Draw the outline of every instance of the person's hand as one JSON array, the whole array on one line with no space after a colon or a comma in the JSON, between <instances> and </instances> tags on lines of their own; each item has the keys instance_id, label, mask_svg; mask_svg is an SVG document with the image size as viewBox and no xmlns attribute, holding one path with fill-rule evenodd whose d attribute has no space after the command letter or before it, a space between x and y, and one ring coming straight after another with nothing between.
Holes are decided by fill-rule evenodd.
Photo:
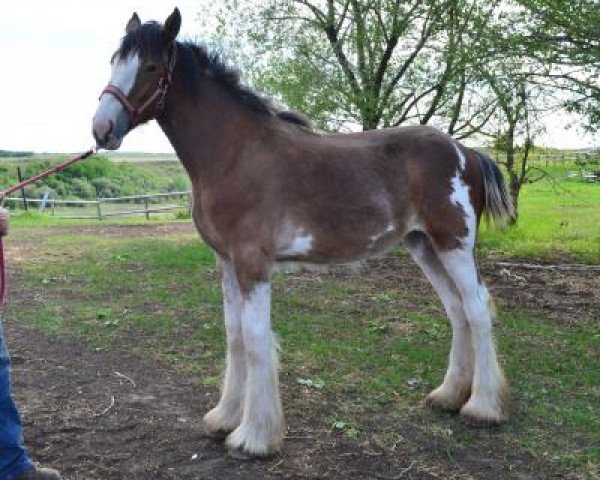
<instances>
[{"instance_id":1,"label":"person's hand","mask_svg":"<svg viewBox=\"0 0 600 480\"><path fill-rule=\"evenodd\" d=\"M0 207L0 237L8 234L9 226L9 211L2 207Z\"/></svg>"}]
</instances>

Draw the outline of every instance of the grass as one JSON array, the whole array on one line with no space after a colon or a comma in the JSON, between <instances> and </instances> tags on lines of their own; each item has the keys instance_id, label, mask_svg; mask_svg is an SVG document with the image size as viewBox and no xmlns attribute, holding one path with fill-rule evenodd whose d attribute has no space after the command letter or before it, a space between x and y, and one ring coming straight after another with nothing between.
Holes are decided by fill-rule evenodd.
<instances>
[{"instance_id":1,"label":"grass","mask_svg":"<svg viewBox=\"0 0 600 480\"><path fill-rule=\"evenodd\" d=\"M374 442L391 450L399 442L424 455L458 458L465 449L475 448L513 463L523 452L545 472L573 472L581 478L600 477L600 368L600 324L592 319L568 326L545 320L526 307L501 310L496 332L503 365L511 382L518 409L509 423L495 431L478 431L462 426L456 417L420 407L425 394L442 381L451 333L437 299L417 289L400 285L390 285L359 275L343 276L313 275L309 276L277 276L274 283L273 319L282 343L282 377L303 393L299 396L284 392L287 413L306 416L307 408L331 430L361 441ZM56 227L82 225L81 221L59 220L37 214L15 215L11 241L18 244L40 231L35 241L37 261L18 264L15 282L24 292L35 292L42 299L34 304L23 302L13 305L7 316L47 331L78 335L95 345L127 348L172 364L178 371L193 375L205 386L217 389L223 364L224 340L220 290L212 253L192 235L173 235L162 238L117 238L91 236ZM573 261L600 264L600 185L566 180L556 185L541 183L527 186L522 194L519 225L506 231L482 230L480 249L482 255L544 261ZM133 219L110 219L101 225L140 223ZM308 397L322 407L318 412L302 402ZM94 219L83 224L99 224Z\"/></svg>"},{"instance_id":2,"label":"grass","mask_svg":"<svg viewBox=\"0 0 600 480\"><path fill-rule=\"evenodd\" d=\"M42 198L44 193L49 193L51 198L64 199L96 199L96 197L115 197L174 191L184 191L189 189L189 180L181 163L177 161L161 160L150 157L147 162L133 157L131 161L121 161L117 156L111 161L105 155L96 155L24 188L28 198ZM65 156L55 156L51 158L38 155L30 158L12 159L0 159L0 188L17 183L17 167L21 168L24 178L28 178L44 170L65 160ZM20 192L15 192L12 198L20 198Z\"/></svg>"},{"instance_id":3,"label":"grass","mask_svg":"<svg viewBox=\"0 0 600 480\"><path fill-rule=\"evenodd\" d=\"M600 264L600 184L571 180L557 183L541 182L526 186L521 194L518 225L503 231L483 226L480 238L480 251L487 254L505 255L527 259L573 261L596 264Z\"/></svg>"},{"instance_id":4,"label":"grass","mask_svg":"<svg viewBox=\"0 0 600 480\"><path fill-rule=\"evenodd\" d=\"M479 242L479 251L486 255L498 255L531 260L580 262L600 265L600 184L584 182L578 179L567 179L566 176L577 169L574 164L544 166L552 176L550 181L546 180L524 186L521 194L518 225L502 230L482 224ZM30 212L14 212L12 224L18 226L81 224L96 224L97 220L76 220L54 219L44 213ZM181 173L181 166L176 162L154 162L136 162L136 167L143 168L151 178L174 176ZM139 215L117 219L103 219L103 224L139 223ZM162 221L172 219L175 214L171 212L163 214L150 214L154 221ZM128 208L117 206L106 206L104 208Z\"/></svg>"},{"instance_id":5,"label":"grass","mask_svg":"<svg viewBox=\"0 0 600 480\"><path fill-rule=\"evenodd\" d=\"M388 448L398 441L398 432L413 428L413 438L402 437L416 450L424 450L419 435L435 439L450 456L476 444L481 450L500 451L510 459L524 451L551 470L571 469L585 476L600 475L600 409L600 372L598 366L600 327L596 321L567 326L542 321L527 310L503 310L496 330L501 355L519 407L512 421L492 434L463 427L454 417L420 408L424 395L442 380L451 332L436 299L400 284L390 287L356 274L345 277L278 275L274 281L273 321L282 343L282 376L303 387L307 395L328 406L310 415L321 417L326 427L362 441L375 441ZM26 322L46 331L79 335L95 345L126 348L168 362L183 373L194 374L206 387L217 388L222 365L224 342L220 288L211 251L190 235L148 239L105 238L56 232L45 237L36 251L43 261L19 264L17 283L25 290L42 296L35 304L19 303L8 314L14 321ZM285 401L288 412L304 414L306 406L289 397ZM372 425L371 416L378 418L376 427ZM65 270L65 255L70 260Z\"/></svg>"}]
</instances>

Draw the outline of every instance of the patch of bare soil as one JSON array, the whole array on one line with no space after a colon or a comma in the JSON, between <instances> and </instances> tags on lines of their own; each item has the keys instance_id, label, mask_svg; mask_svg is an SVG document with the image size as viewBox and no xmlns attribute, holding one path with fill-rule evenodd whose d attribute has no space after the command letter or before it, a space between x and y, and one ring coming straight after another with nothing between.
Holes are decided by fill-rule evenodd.
<instances>
[{"instance_id":1,"label":"patch of bare soil","mask_svg":"<svg viewBox=\"0 0 600 480\"><path fill-rule=\"evenodd\" d=\"M341 433L333 432L321 423L326 412L335 408L334 399L319 403L301 393L292 378L282 378L285 403L298 402L287 419L289 427L283 451L271 459L260 461L243 461L230 457L222 442L206 438L202 431L200 417L217 401L217 391L196 385L192 379L172 372L166 367L121 351L105 351L86 346L76 339L52 337L9 323L6 327L7 341L12 350L14 391L24 419L26 441L35 461L59 468L68 480L116 479L268 479L293 478L322 479L460 479L549 478L537 475L529 457L511 454L500 445L498 453L468 449L453 461L444 454L444 445L410 425L398 424L398 435L412 438L418 434L424 451L407 450L401 445L385 450L371 443L349 439ZM377 418L364 427L377 432Z\"/></svg>"},{"instance_id":2,"label":"patch of bare soil","mask_svg":"<svg viewBox=\"0 0 600 480\"><path fill-rule=\"evenodd\" d=\"M159 236L183 234L197 234L191 222L181 223L150 224L112 225L91 225L87 226L55 227L63 233L70 233L80 235L87 235L105 237L116 237L131 238L153 236ZM52 228L49 229L51 235Z\"/></svg>"},{"instance_id":3,"label":"patch of bare soil","mask_svg":"<svg viewBox=\"0 0 600 480\"><path fill-rule=\"evenodd\" d=\"M597 320L599 316L600 302L600 271L596 268L576 268L570 269L568 264L562 265L565 269L554 268L550 265L540 265L541 268L530 268L530 264L524 264L520 266L518 261L505 266L500 262L489 259L483 263L483 271L493 294L502 305L526 309L541 319L568 324L581 324Z\"/></svg>"},{"instance_id":4,"label":"patch of bare soil","mask_svg":"<svg viewBox=\"0 0 600 480\"><path fill-rule=\"evenodd\" d=\"M97 225L80 225L54 226L43 228L37 227L33 229L21 228L13 233L25 238L30 242L34 242L40 240L49 235L66 235L70 234L77 235L90 235L96 237L121 238L130 238L187 234L197 234L191 222L174 222L170 223L147 223L115 225L104 225L100 223ZM22 238L18 238L21 243Z\"/></svg>"},{"instance_id":5,"label":"patch of bare soil","mask_svg":"<svg viewBox=\"0 0 600 480\"><path fill-rule=\"evenodd\" d=\"M449 456L443 441L429 436L416 423L427 422L427 415L417 411L408 422L398 421L398 436L415 440L411 442L400 442L392 449L384 449L365 439L378 431L378 414L370 414L361 428L364 434L356 441L324 424L328 413L335 410L335 399L316 399L304 394L291 376L282 375L282 388L289 426L283 451L271 459L260 461L243 461L229 457L223 443L204 437L200 419L217 401L217 389L197 385L197 379L173 372L167 367L147 358L140 358L128 352L99 350L82 343L79 339L42 334L7 321L6 338L13 355L13 374L14 390L24 419L26 441L35 460L61 469L67 479L278 479L282 478L381 479L530 479L565 478L560 474L549 473L546 466L493 440L492 432L484 449L474 443ZM551 321L579 322L594 319L600 306L598 272L540 271L501 267L489 259L481 267L499 303L540 312ZM355 278L368 288L393 282L416 292L431 293L431 288L411 261L405 257L390 257L370 263L370 268ZM129 237L194 232L189 224L142 227L77 227L76 233ZM448 416L450 428L458 428L458 419Z\"/></svg>"}]
</instances>

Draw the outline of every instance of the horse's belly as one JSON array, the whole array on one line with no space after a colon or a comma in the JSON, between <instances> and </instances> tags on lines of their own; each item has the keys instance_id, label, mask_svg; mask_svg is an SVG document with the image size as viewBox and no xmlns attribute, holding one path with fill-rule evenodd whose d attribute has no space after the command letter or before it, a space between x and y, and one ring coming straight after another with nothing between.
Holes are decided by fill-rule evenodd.
<instances>
[{"instance_id":1,"label":"horse's belly","mask_svg":"<svg viewBox=\"0 0 600 480\"><path fill-rule=\"evenodd\" d=\"M309 263L343 263L361 260L382 254L401 241L401 233L391 220L383 225L354 227L334 224L316 229L304 228L297 228L294 233L287 232L279 238L277 244L276 257L277 261L297 261Z\"/></svg>"}]
</instances>

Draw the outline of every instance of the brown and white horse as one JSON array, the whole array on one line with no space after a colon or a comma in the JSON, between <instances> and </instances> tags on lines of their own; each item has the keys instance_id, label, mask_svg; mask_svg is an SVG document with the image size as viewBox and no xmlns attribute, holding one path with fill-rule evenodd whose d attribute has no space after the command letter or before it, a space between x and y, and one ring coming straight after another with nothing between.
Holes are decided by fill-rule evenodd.
<instances>
[{"instance_id":1,"label":"brown and white horse","mask_svg":"<svg viewBox=\"0 0 600 480\"><path fill-rule=\"evenodd\" d=\"M258 457L280 449L285 430L279 391L276 346L270 326L271 274L278 261L323 264L356 261L376 255L403 241L439 295L454 329L449 364L443 383L426 397L429 404L450 410L458 410L467 421L486 424L499 422L506 417L506 387L492 337L491 300L478 272L474 251L480 217L486 212L497 220L512 216L512 209L500 171L489 158L464 146L443 133L427 126L403 127L349 134L326 134L314 132L298 115L278 110L240 83L237 75L215 55L193 43L175 41L182 20L176 8L163 25L153 22L142 24L135 13L127 24L125 36L112 59L112 74L93 121L93 132L99 147L117 149L125 135L137 125L155 117L175 149L193 184L193 219L202 239L216 251L222 283L227 340L227 362L220 402L203 419L209 433L226 433L228 447Z\"/></svg>"}]
</instances>

